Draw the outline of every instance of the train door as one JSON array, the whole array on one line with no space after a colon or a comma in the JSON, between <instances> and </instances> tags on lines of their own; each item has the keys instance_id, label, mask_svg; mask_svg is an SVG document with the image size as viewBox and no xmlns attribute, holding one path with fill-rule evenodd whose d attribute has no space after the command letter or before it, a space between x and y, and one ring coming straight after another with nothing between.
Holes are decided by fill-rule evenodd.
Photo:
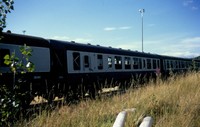
<instances>
[{"instance_id":1,"label":"train door","mask_svg":"<svg viewBox=\"0 0 200 127\"><path fill-rule=\"evenodd\" d=\"M93 72L94 71L94 67L95 66L91 65L95 63L91 61L94 61L94 56L93 58L94 54L93 56L92 53L83 52L82 55L82 61L83 65L82 63L83 67L83 71L86 72Z\"/></svg>"},{"instance_id":2,"label":"train door","mask_svg":"<svg viewBox=\"0 0 200 127\"><path fill-rule=\"evenodd\" d=\"M142 69L145 69L143 70L147 69L147 63L145 58L143 58L142 61L143 65L142 63Z\"/></svg>"},{"instance_id":3,"label":"train door","mask_svg":"<svg viewBox=\"0 0 200 127\"><path fill-rule=\"evenodd\" d=\"M161 73L164 72L165 68L165 64L163 59L160 59L160 69Z\"/></svg>"},{"instance_id":4,"label":"train door","mask_svg":"<svg viewBox=\"0 0 200 127\"><path fill-rule=\"evenodd\" d=\"M105 66L104 64L105 62L103 57L105 57L101 54L97 54L95 58L96 58L96 67L94 68L97 68L97 71L103 71L103 70ZM94 61L93 63L95 63ZM95 66L95 65L94 64L94 66Z\"/></svg>"},{"instance_id":5,"label":"train door","mask_svg":"<svg viewBox=\"0 0 200 127\"><path fill-rule=\"evenodd\" d=\"M114 59L114 57L112 55L108 55L107 58L107 71L113 71Z\"/></svg>"}]
</instances>

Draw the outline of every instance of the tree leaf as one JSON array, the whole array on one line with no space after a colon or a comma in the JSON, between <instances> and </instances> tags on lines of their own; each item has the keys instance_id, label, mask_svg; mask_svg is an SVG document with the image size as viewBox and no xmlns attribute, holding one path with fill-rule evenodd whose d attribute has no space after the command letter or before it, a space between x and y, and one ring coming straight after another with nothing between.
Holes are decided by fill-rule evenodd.
<instances>
[{"instance_id":1,"label":"tree leaf","mask_svg":"<svg viewBox=\"0 0 200 127\"><path fill-rule=\"evenodd\" d=\"M10 56L8 54L4 56L5 61L6 60L10 59Z\"/></svg>"},{"instance_id":2,"label":"tree leaf","mask_svg":"<svg viewBox=\"0 0 200 127\"><path fill-rule=\"evenodd\" d=\"M9 65L11 62L9 60L5 60L4 63L4 64Z\"/></svg>"},{"instance_id":3,"label":"tree leaf","mask_svg":"<svg viewBox=\"0 0 200 127\"><path fill-rule=\"evenodd\" d=\"M10 6L10 9L14 10L14 6Z\"/></svg>"}]
</instances>

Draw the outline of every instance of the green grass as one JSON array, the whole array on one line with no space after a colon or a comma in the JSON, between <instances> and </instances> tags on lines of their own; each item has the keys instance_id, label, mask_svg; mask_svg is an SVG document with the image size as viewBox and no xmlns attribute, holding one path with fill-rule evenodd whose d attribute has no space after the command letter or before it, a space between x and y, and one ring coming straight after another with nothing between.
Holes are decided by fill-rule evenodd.
<instances>
[{"instance_id":1,"label":"green grass","mask_svg":"<svg viewBox=\"0 0 200 127\"><path fill-rule=\"evenodd\" d=\"M192 72L185 75L173 76L166 81L159 80L155 83L156 82L149 82L145 87L141 87L136 89L132 89L128 90L125 94L117 95L113 97L109 98L104 98L97 100L91 100L81 101L78 105L64 106L51 112L45 111L41 112L37 117L28 121L19 122L16 126L41 127L111 127L113 124L118 113L126 109L131 108L136 108L136 112L128 112L126 121L125 126L130 127L137 126L141 119L145 116L152 116L154 120L153 125L156 127L185 127L189 126L196 127L200 126L200 73Z\"/></svg>"}]
</instances>

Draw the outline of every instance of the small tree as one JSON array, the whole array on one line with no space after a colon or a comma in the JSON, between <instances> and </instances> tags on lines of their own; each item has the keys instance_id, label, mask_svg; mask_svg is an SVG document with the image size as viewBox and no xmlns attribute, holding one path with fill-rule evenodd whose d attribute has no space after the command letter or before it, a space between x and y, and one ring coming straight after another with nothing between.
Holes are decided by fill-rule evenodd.
<instances>
[{"instance_id":1,"label":"small tree","mask_svg":"<svg viewBox=\"0 0 200 127\"><path fill-rule=\"evenodd\" d=\"M10 66L10 69L13 74L13 88L12 90L7 87L8 84L3 84L0 88L0 99L1 97L0 104L0 115L1 121L0 126L6 125L7 126L16 120L16 117L20 110L20 108L24 107L25 101L26 96L29 96L29 91L22 91L21 88L23 84L23 82L17 82L16 77L17 74L21 74L22 75L28 72L33 72L35 67L33 63L29 61L30 56L31 58L32 49L29 47L25 45L20 47L20 51L22 55L22 59L19 59L15 54L15 52L12 53L12 55L5 55L4 60L5 60L4 63L9 66ZM23 79L20 80L23 81Z\"/></svg>"},{"instance_id":2,"label":"small tree","mask_svg":"<svg viewBox=\"0 0 200 127\"><path fill-rule=\"evenodd\" d=\"M20 51L22 55L22 59L19 59L19 58L15 56L15 52L13 52L11 56L7 54L6 56L5 54L4 61L5 59L4 63L9 66L10 66L11 70L12 73L13 71L14 77L14 82L13 82L15 85L15 75L18 73L25 74L23 73L29 72L33 72L35 67L33 63L29 61L29 59L32 55L31 52L32 54L32 49L28 46L25 44L23 44L25 45L20 47Z\"/></svg>"}]
</instances>

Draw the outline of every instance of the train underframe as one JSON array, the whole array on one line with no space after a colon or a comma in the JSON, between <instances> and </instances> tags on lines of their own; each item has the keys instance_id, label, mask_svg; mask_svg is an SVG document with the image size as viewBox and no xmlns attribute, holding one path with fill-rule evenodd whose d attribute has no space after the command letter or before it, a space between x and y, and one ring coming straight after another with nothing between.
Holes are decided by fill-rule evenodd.
<instances>
[{"instance_id":1,"label":"train underframe","mask_svg":"<svg viewBox=\"0 0 200 127\"><path fill-rule=\"evenodd\" d=\"M33 98L37 96L41 96L46 99L47 99L49 103L51 103L55 97L64 97L66 102L70 101L74 99L78 99L83 98L87 95L94 99L102 89L103 88L108 88L118 86L122 89L127 89L132 86L133 87L138 84L141 84L149 80L150 77L154 78L156 77L156 73L152 71L153 72L133 72L135 73L125 72L96 73L84 74L70 74L68 75L55 78L56 76L49 75L49 73L40 73L18 74L14 76L12 75L14 74L4 74L0 76L2 78L0 84L1 85L5 85L12 91L16 93L21 93L25 95L21 97L23 107L27 107L33 99ZM2 81L6 81L7 82L2 82Z\"/></svg>"}]
</instances>

